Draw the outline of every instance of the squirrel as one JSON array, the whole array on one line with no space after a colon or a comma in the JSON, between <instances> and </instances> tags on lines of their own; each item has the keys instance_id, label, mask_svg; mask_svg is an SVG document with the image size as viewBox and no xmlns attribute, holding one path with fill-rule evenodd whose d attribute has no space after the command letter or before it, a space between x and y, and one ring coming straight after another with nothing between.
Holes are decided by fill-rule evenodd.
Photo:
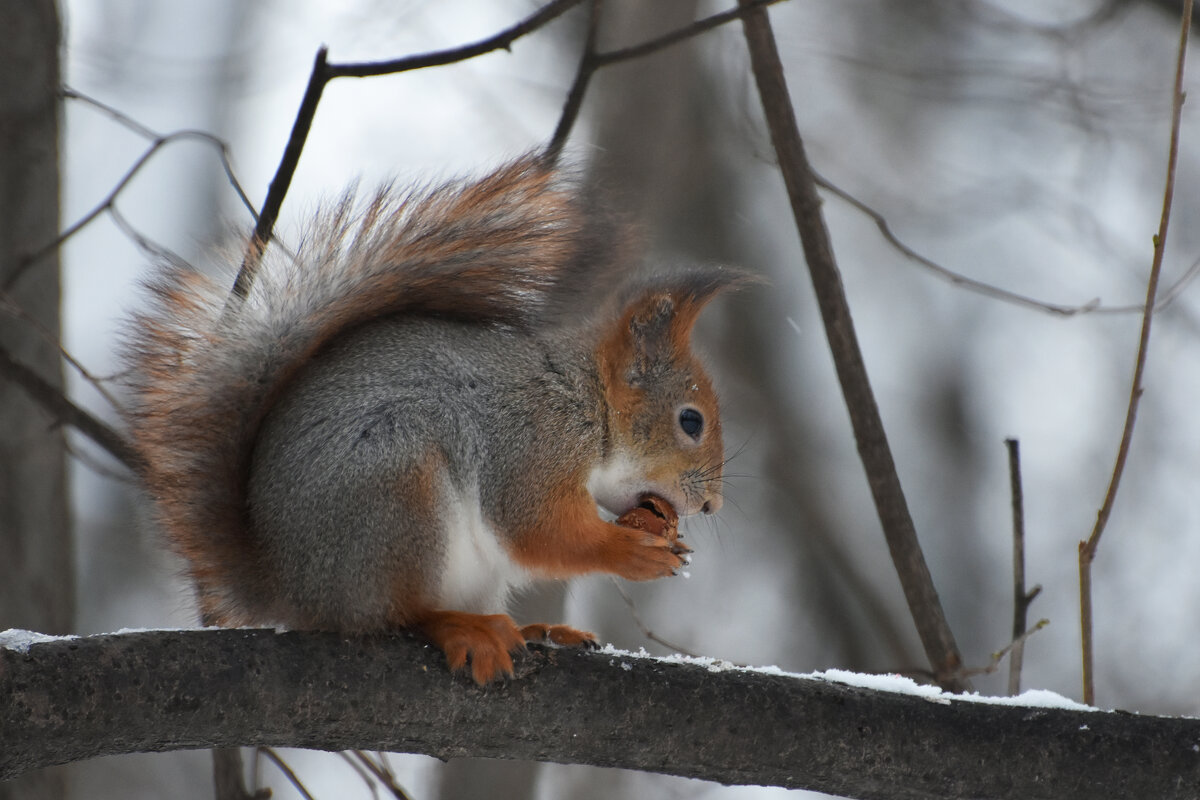
<instances>
[{"instance_id":1,"label":"squirrel","mask_svg":"<svg viewBox=\"0 0 1200 800\"><path fill-rule=\"evenodd\" d=\"M618 237L564 173L535 155L516 159L483 178L401 192L386 186L363 206L350 194L320 213L295 253L270 248L249 296L231 312L223 285L187 265L162 265L146 282L150 301L126 325L124 353L131 396L125 414L147 492L169 544L183 557L206 626L264 626L346 632L413 631L442 650L452 671L468 667L479 685L513 674L513 657L529 640L594 648L595 635L558 623L519 626L503 611L509 594L533 581L600 572L640 581L677 574L691 550L668 531L634 518L640 503L662 517L718 511L724 458L717 396L689 341L696 316L712 297L747 280L745 273L720 267L646 271L629 268Z\"/></svg>"}]
</instances>

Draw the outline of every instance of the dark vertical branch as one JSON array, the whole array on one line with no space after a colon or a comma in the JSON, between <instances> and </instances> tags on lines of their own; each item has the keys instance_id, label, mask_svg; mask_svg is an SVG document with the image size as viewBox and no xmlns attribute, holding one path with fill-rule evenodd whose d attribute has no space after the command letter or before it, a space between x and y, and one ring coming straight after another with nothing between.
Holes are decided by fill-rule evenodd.
<instances>
[{"instance_id":1,"label":"dark vertical branch","mask_svg":"<svg viewBox=\"0 0 1200 800\"><path fill-rule=\"evenodd\" d=\"M960 673L963 663L936 592L909 513L858 344L845 293L821 210L821 203L800 136L767 13L760 9L742 18L753 68L770 132L787 189L821 314L862 460L887 543L925 651L940 684L956 690L966 690L970 684ZM738 0L745 7L750 0Z\"/></svg>"},{"instance_id":2,"label":"dark vertical branch","mask_svg":"<svg viewBox=\"0 0 1200 800\"><path fill-rule=\"evenodd\" d=\"M559 122L545 150L546 159L552 163L557 161L581 109L590 79L599 66L596 56L596 43L600 19L602 15L603 0L592 0L587 33L580 61L573 84L564 105Z\"/></svg>"},{"instance_id":3,"label":"dark vertical branch","mask_svg":"<svg viewBox=\"0 0 1200 800\"><path fill-rule=\"evenodd\" d=\"M1030 605L1042 588L1036 585L1032 591L1027 592L1025 588L1025 533L1022 483L1020 465L1019 440L1008 438L1005 442L1008 449L1013 520L1013 546L1014 610L1008 688L1009 695L1019 695L1025 635L1027 628L1027 613Z\"/></svg>"},{"instance_id":4,"label":"dark vertical branch","mask_svg":"<svg viewBox=\"0 0 1200 800\"><path fill-rule=\"evenodd\" d=\"M1110 516L1129 451L1138 408L1143 391L1142 383L1148 350L1149 339L1173 199L1182 109L1184 101L1183 81L1186 52L1191 24L1193 0L1184 0L1173 92L1173 113L1170 133L1165 185L1159 229L1153 240L1154 246L1138 348L1126 417L1111 479L1091 535L1079 544L1080 606L1083 695L1085 704L1094 705L1093 612L1091 594L1091 565L1095 557L1100 539Z\"/></svg>"},{"instance_id":5,"label":"dark vertical branch","mask_svg":"<svg viewBox=\"0 0 1200 800\"><path fill-rule=\"evenodd\" d=\"M278 215L296 169L314 118L323 90L329 79L326 57L328 48L322 47L317 52L309 82L299 109L280 164L271 183L252 236L247 245L242 264L231 291L230 303L243 300L248 296L258 265L272 234Z\"/></svg>"},{"instance_id":6,"label":"dark vertical branch","mask_svg":"<svg viewBox=\"0 0 1200 800\"><path fill-rule=\"evenodd\" d=\"M239 748L219 748L212 751L213 761L214 792L216 800L266 800L270 792L260 790L252 794L247 790L243 777L243 760Z\"/></svg>"}]
</instances>

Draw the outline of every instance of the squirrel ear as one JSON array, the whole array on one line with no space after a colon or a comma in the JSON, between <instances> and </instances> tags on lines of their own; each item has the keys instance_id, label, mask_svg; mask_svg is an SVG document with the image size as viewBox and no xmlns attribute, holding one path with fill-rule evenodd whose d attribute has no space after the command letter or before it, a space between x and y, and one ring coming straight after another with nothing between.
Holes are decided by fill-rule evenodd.
<instances>
[{"instance_id":1,"label":"squirrel ear","mask_svg":"<svg viewBox=\"0 0 1200 800\"><path fill-rule=\"evenodd\" d=\"M624 327L628 332L628 362L626 366L626 381L632 385L642 384L650 378L657 365L670 364L673 354L686 348L694 316L680 337L678 308L669 293L643 295L638 303L628 309Z\"/></svg>"},{"instance_id":2,"label":"squirrel ear","mask_svg":"<svg viewBox=\"0 0 1200 800\"><path fill-rule=\"evenodd\" d=\"M624 372L623 379L630 385L637 386L652 378L656 370L670 367L688 355L692 331L698 316L706 304L724 290L736 287L753 279L745 273L721 268L709 268L688 271L648 281L624 308L616 333L617 340L611 343L616 352L611 354Z\"/></svg>"}]
</instances>

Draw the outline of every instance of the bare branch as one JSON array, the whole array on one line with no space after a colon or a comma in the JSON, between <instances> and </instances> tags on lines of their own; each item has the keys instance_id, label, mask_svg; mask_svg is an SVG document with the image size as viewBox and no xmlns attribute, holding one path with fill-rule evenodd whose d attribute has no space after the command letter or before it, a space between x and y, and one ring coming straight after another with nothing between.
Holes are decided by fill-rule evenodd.
<instances>
[{"instance_id":1,"label":"bare branch","mask_svg":"<svg viewBox=\"0 0 1200 800\"><path fill-rule=\"evenodd\" d=\"M44 341L56 348L67 363L103 397L113 408L120 408L120 404L104 385L102 379L94 375L65 348L58 337L17 303L9 294L0 291L0 310L28 325Z\"/></svg>"},{"instance_id":2,"label":"bare branch","mask_svg":"<svg viewBox=\"0 0 1200 800\"><path fill-rule=\"evenodd\" d=\"M252 794L246 788L243 775L243 760L239 748L218 748L212 752L214 788L216 800L267 800L270 796L269 790L258 789Z\"/></svg>"},{"instance_id":3,"label":"bare branch","mask_svg":"<svg viewBox=\"0 0 1200 800\"><path fill-rule=\"evenodd\" d=\"M1014 610L1008 693L1016 696L1020 691L1020 679L1023 662L1024 640L1026 636L1027 614L1030 604L1040 591L1040 586L1027 592L1025 586L1025 534L1023 492L1020 467L1019 440L1007 439L1005 443L1008 448L1013 520L1013 542Z\"/></svg>"},{"instance_id":4,"label":"bare branch","mask_svg":"<svg viewBox=\"0 0 1200 800\"><path fill-rule=\"evenodd\" d=\"M112 208L120 195L137 175L161 149L174 142L188 140L196 140L212 144L220 150L229 176L239 194L251 209L248 201L229 168L224 142L210 133L197 130L180 130L157 138L152 143L123 175L100 203L61 233L52 241L20 259L0 289L8 293L28 269L59 248L68 240L102 214Z\"/></svg>"},{"instance_id":5,"label":"bare branch","mask_svg":"<svg viewBox=\"0 0 1200 800\"><path fill-rule=\"evenodd\" d=\"M289 765L270 747L260 747L259 751L280 770L292 785L301 795L306 800L315 800L314 796L310 793Z\"/></svg>"},{"instance_id":6,"label":"bare branch","mask_svg":"<svg viewBox=\"0 0 1200 800\"><path fill-rule=\"evenodd\" d=\"M87 436L135 473L140 471L141 461L123 438L108 426L71 402L61 391L24 364L16 360L7 350L0 345L0 373L24 388L29 396L59 422L71 425Z\"/></svg>"},{"instance_id":7,"label":"bare branch","mask_svg":"<svg viewBox=\"0 0 1200 800\"><path fill-rule=\"evenodd\" d=\"M626 654L534 647L517 661L513 680L484 688L446 671L443 654L407 636L355 636L245 629L143 632L61 639L0 651L0 780L45 765L116 753L235 746L303 747L327 750L384 749L443 757L483 756L616 766L739 784L779 785L867 799L1006 798L1080 800L1106 796L1189 800L1200 783L1200 762L1192 748L1200 738L1200 720L971 702L948 695L931 697L870 690L828 680L665 661Z\"/></svg>"},{"instance_id":8,"label":"bare branch","mask_svg":"<svg viewBox=\"0 0 1200 800\"><path fill-rule=\"evenodd\" d=\"M64 98L76 100L91 106L104 113L143 138L154 141L172 136L158 133L120 111L92 97L67 86L62 93ZM250 215L257 220L258 214L236 175L232 165L232 159L229 146L224 140L211 134L200 132L217 149L219 158L229 183Z\"/></svg>"},{"instance_id":9,"label":"bare branch","mask_svg":"<svg viewBox=\"0 0 1200 800\"><path fill-rule=\"evenodd\" d=\"M747 6L719 13L697 21L689 25L640 44L601 53L595 50L596 37L601 11L602 0L593 0L592 14L581 60L555 131L545 150L547 156L552 162L557 160L578 116L588 84L593 74L601 68L624 61L646 56L740 18L754 9L777 3L782 0L750 0Z\"/></svg>"},{"instance_id":10,"label":"bare branch","mask_svg":"<svg viewBox=\"0 0 1200 800\"><path fill-rule=\"evenodd\" d=\"M916 535L864 363L821 208L821 203L798 128L766 10L757 9L742 18L753 68L771 136L784 179L861 458L887 543L926 654L939 682L948 688L964 690L970 685L960 674L963 662L941 606ZM751 0L738 0L745 7Z\"/></svg>"},{"instance_id":11,"label":"bare branch","mask_svg":"<svg viewBox=\"0 0 1200 800\"><path fill-rule=\"evenodd\" d=\"M115 226L145 254L151 258L162 262L182 265L186 265L188 261L169 248L151 239L136 228L120 211L117 205L113 203L108 207L108 212Z\"/></svg>"},{"instance_id":12,"label":"bare branch","mask_svg":"<svg viewBox=\"0 0 1200 800\"><path fill-rule=\"evenodd\" d=\"M516 40L540 28L582 1L578 0L554 0L526 19L490 37L471 44L445 50L387 61L358 63L332 64L328 66L329 78L346 77L368 77L392 74L464 61L500 49L508 50Z\"/></svg>"},{"instance_id":13,"label":"bare branch","mask_svg":"<svg viewBox=\"0 0 1200 800\"><path fill-rule=\"evenodd\" d=\"M491 37L466 46L383 62L331 64L327 60L327 48L322 47L318 50L308 84L278 168L272 180L253 234L247 245L242 264L232 288L227 313L248 296L263 253L273 234L274 226L296 169L326 84L337 77L367 77L385 75L462 61L499 49L508 49L515 40L539 28L582 0L553 0L527 19Z\"/></svg>"},{"instance_id":14,"label":"bare branch","mask_svg":"<svg viewBox=\"0 0 1200 800\"><path fill-rule=\"evenodd\" d=\"M596 56L596 40L603 7L603 0L592 0L592 4L587 33L576 75L563 107L558 125L545 149L546 158L551 162L557 161L581 109L588 85L592 76L599 66Z\"/></svg>"},{"instance_id":15,"label":"bare branch","mask_svg":"<svg viewBox=\"0 0 1200 800\"><path fill-rule=\"evenodd\" d=\"M353 754L379 782L387 788L397 800L412 800L411 796L395 781L395 776L383 761L381 756L379 763L361 750L354 750Z\"/></svg>"},{"instance_id":16,"label":"bare branch","mask_svg":"<svg viewBox=\"0 0 1200 800\"><path fill-rule=\"evenodd\" d=\"M1098 297L1079 305L1068 305L1042 300L975 279L947 267L922 254L907 244L896 235L884 214L814 171L813 175L818 186L839 198L872 220L887 243L908 260L955 286L995 300L1061 317L1070 317L1091 314L1119 314L1142 313L1145 305L1102 305ZM1155 307L1156 312L1166 309L1200 273L1200 259L1196 259L1181 277L1165 291Z\"/></svg>"},{"instance_id":17,"label":"bare branch","mask_svg":"<svg viewBox=\"0 0 1200 800\"><path fill-rule=\"evenodd\" d=\"M1142 383L1148 351L1149 339L1166 241L1173 198L1182 110L1184 99L1183 82L1186 52L1192 16L1193 0L1186 0L1183 9L1173 92L1173 108L1162 210L1158 231L1153 240L1154 247L1136 359L1125 421L1111 479L1091 535L1079 544L1079 557L1083 696L1086 703L1094 704L1095 693L1094 686L1093 622L1091 595L1091 565L1112 510L1129 451L1138 408L1143 391Z\"/></svg>"},{"instance_id":18,"label":"bare branch","mask_svg":"<svg viewBox=\"0 0 1200 800\"><path fill-rule=\"evenodd\" d=\"M1083 305L1071 306L1042 301L983 282L954 271L926 257L907 245L895 235L884 215L849 193L814 172L814 178L820 187L841 199L872 220L886 242L907 259L952 284L981 295L1013 304L1061 316L1071 316L1099 310L1099 300L1093 300Z\"/></svg>"},{"instance_id":19,"label":"bare branch","mask_svg":"<svg viewBox=\"0 0 1200 800\"><path fill-rule=\"evenodd\" d=\"M320 47L316 56L310 79L291 131L279 166L268 188L268 193L243 257L243 261L231 290L227 312L236 304L247 297L263 253L273 233L274 226L295 172L324 88L329 79L326 47Z\"/></svg>"},{"instance_id":20,"label":"bare branch","mask_svg":"<svg viewBox=\"0 0 1200 800\"><path fill-rule=\"evenodd\" d=\"M362 751L342 751L338 755L351 767L371 793L373 800L378 800L379 794L376 782L372 777L372 773L359 764L359 760L363 758Z\"/></svg>"},{"instance_id":21,"label":"bare branch","mask_svg":"<svg viewBox=\"0 0 1200 800\"><path fill-rule=\"evenodd\" d=\"M744 4L732 10L718 13L697 21L687 26L639 44L597 54L598 67L646 56L735 20L743 18L751 11L781 2L783 0L749 0Z\"/></svg>"},{"instance_id":22,"label":"bare branch","mask_svg":"<svg viewBox=\"0 0 1200 800\"><path fill-rule=\"evenodd\" d=\"M1050 623L1048 619L1041 619L1031 628L1023 631L999 651L992 653L989 663L982 667L971 668L963 671L967 676L972 677L980 675L991 674L997 671L1005 656L1011 654L1014 659L1027 640ZM1034 596L1041 591L1039 586L1031 595ZM1010 695L1012 693L1010 682Z\"/></svg>"},{"instance_id":23,"label":"bare branch","mask_svg":"<svg viewBox=\"0 0 1200 800\"><path fill-rule=\"evenodd\" d=\"M677 653L693 657L697 657L697 654L659 636L644 623L634 602L618 581L614 579L612 582L619 595L627 607L634 622L644 637Z\"/></svg>"}]
</instances>

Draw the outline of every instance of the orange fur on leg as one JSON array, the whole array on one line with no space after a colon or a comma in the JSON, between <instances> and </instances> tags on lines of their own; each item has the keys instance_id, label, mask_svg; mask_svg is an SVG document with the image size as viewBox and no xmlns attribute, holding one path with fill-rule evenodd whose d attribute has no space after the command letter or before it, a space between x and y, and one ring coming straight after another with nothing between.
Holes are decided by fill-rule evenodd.
<instances>
[{"instance_id":1,"label":"orange fur on leg","mask_svg":"<svg viewBox=\"0 0 1200 800\"><path fill-rule=\"evenodd\" d=\"M452 671L462 670L470 660L472 678L481 685L513 673L513 664L510 653L525 649L525 639L513 620L505 614L486 615L452 611L429 611L410 624L411 628L425 636L446 655L448 665Z\"/></svg>"}]
</instances>

